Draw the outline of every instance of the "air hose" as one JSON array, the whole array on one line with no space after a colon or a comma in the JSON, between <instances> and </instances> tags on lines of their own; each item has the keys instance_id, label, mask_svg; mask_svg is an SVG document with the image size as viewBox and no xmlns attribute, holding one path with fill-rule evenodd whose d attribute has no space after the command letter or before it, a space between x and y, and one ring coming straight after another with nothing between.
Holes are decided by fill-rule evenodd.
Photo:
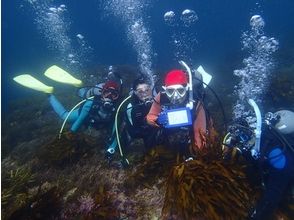
<instances>
[{"instance_id":1,"label":"air hose","mask_svg":"<svg viewBox=\"0 0 294 220\"><path fill-rule=\"evenodd\" d=\"M187 71L189 75L190 80L189 83L189 106L192 110L193 106L193 92L192 75L191 70L189 66L183 61L179 61L179 62ZM216 98L219 103L222 113L224 120L225 126L225 130L227 127L227 123L225 114L224 109L220 100L218 96L214 90L206 83L199 79L195 78L195 79L199 81L208 87L212 92Z\"/></svg>"},{"instance_id":2,"label":"air hose","mask_svg":"<svg viewBox=\"0 0 294 220\"><path fill-rule=\"evenodd\" d=\"M131 95L122 101L118 108L116 112L115 119L115 128L117 141L120 152L121 157L124 157L122 149L120 142L119 134L118 129L117 123L118 115L119 111L122 106L127 100L131 98ZM74 110L83 103L86 102L86 101L94 98L94 96L92 96L88 98L81 101L74 106L69 112L64 120L60 130L59 133L59 139L60 139L65 125L69 117ZM129 162L126 158L126 161L129 165Z\"/></svg>"},{"instance_id":3,"label":"air hose","mask_svg":"<svg viewBox=\"0 0 294 220\"><path fill-rule=\"evenodd\" d=\"M60 130L59 133L59 137L58 135L59 139L60 139L65 125L69 117L74 110L83 103L90 99L92 99L95 97L93 96L90 97L81 101L74 106L69 112L64 120Z\"/></svg>"},{"instance_id":4,"label":"air hose","mask_svg":"<svg viewBox=\"0 0 294 220\"><path fill-rule=\"evenodd\" d=\"M115 130L116 134L117 142L119 149L121 157L124 158L123 152L122 149L120 142L118 127L117 123L118 119L118 115L121 108L124 103L131 98L131 95L129 96L122 101L118 107L118 108L115 115ZM125 157L126 162L129 164L129 162Z\"/></svg>"}]
</instances>

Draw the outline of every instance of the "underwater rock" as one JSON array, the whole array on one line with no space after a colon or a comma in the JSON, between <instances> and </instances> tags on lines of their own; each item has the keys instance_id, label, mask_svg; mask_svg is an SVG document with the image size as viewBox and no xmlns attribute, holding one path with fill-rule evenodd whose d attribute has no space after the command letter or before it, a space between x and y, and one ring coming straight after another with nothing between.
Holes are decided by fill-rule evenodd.
<instances>
[{"instance_id":1,"label":"underwater rock","mask_svg":"<svg viewBox=\"0 0 294 220\"><path fill-rule=\"evenodd\" d=\"M57 137L49 143L42 146L39 150L37 154L39 160L41 160L44 165L51 166L64 166L67 164L73 163L77 161L82 157L87 155L90 151L91 147L87 141L87 139L84 135L80 134L68 134L66 135L62 135L60 139Z\"/></svg>"}]
</instances>

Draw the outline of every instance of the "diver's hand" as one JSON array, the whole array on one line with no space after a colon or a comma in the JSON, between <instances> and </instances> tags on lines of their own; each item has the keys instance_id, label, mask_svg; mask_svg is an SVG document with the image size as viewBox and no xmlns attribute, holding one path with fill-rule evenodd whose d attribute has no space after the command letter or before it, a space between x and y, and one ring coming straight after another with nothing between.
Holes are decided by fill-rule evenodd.
<instances>
[{"instance_id":1,"label":"diver's hand","mask_svg":"<svg viewBox=\"0 0 294 220\"><path fill-rule=\"evenodd\" d=\"M159 128L160 127L156 122L152 120L148 120L147 122L149 126Z\"/></svg>"},{"instance_id":2,"label":"diver's hand","mask_svg":"<svg viewBox=\"0 0 294 220\"><path fill-rule=\"evenodd\" d=\"M157 124L158 124L163 127L165 127L167 125L168 121L167 113L164 111L160 113L157 120Z\"/></svg>"}]
</instances>

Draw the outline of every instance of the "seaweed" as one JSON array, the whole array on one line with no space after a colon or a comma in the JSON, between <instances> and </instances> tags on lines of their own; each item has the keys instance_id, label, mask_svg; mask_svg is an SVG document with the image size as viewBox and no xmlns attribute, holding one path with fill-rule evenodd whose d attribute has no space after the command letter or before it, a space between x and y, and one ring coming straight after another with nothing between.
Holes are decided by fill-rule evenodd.
<instances>
[{"instance_id":1,"label":"seaweed","mask_svg":"<svg viewBox=\"0 0 294 220\"><path fill-rule=\"evenodd\" d=\"M50 166L63 167L71 164L77 162L81 158L87 156L91 151L91 147L89 143L89 139L87 139L85 135L81 134L72 134L68 135L62 135L60 139L57 136L54 140L47 144L42 146L37 153L37 156L42 163L46 166Z\"/></svg>"},{"instance_id":2,"label":"seaweed","mask_svg":"<svg viewBox=\"0 0 294 220\"><path fill-rule=\"evenodd\" d=\"M28 184L33 183L34 181L35 175L32 174L29 168L25 167L21 167L14 170L6 170L6 171L2 173L2 183L1 202L4 207L12 202L10 201L15 199L12 198L17 194L22 192L26 189L27 189Z\"/></svg>"},{"instance_id":3,"label":"seaweed","mask_svg":"<svg viewBox=\"0 0 294 220\"><path fill-rule=\"evenodd\" d=\"M170 150L163 146L157 146L149 151L144 157L143 161L138 165L134 171L130 173L125 181L126 190L127 189L131 191L135 188L139 186L144 187L151 188L158 179L164 177L166 178L172 166L176 164L179 157L175 152Z\"/></svg>"},{"instance_id":4,"label":"seaweed","mask_svg":"<svg viewBox=\"0 0 294 220\"><path fill-rule=\"evenodd\" d=\"M4 164L6 170L2 173L2 184L1 201L1 205L2 213L6 216L8 215L20 206L26 203L27 201L30 197L30 195L28 191L29 187L35 180L35 175L32 174L30 168L24 166L24 167L11 168Z\"/></svg>"},{"instance_id":5,"label":"seaweed","mask_svg":"<svg viewBox=\"0 0 294 220\"><path fill-rule=\"evenodd\" d=\"M107 190L106 186L101 185L94 194L94 200L96 205L97 203L97 208L94 212L94 214L95 218L92 219L119 219L119 214L116 208L112 202L114 198L113 197L109 190Z\"/></svg>"},{"instance_id":6,"label":"seaweed","mask_svg":"<svg viewBox=\"0 0 294 220\"><path fill-rule=\"evenodd\" d=\"M162 214L162 219L190 219L194 218L207 219L245 219L249 209L254 201L253 195L255 195L250 188L245 175L244 168L236 164L233 166L228 164L221 159L221 155L217 145L211 145L201 152L199 150L196 160L185 161L173 167L167 180L167 186Z\"/></svg>"},{"instance_id":7,"label":"seaweed","mask_svg":"<svg viewBox=\"0 0 294 220\"><path fill-rule=\"evenodd\" d=\"M113 203L114 198L112 193L107 189L106 185L101 184L98 188L92 195L88 193L81 196L74 202L68 205L65 210L61 213L61 219L74 219L72 218L89 220L100 219L120 219L119 213Z\"/></svg>"},{"instance_id":8,"label":"seaweed","mask_svg":"<svg viewBox=\"0 0 294 220\"><path fill-rule=\"evenodd\" d=\"M26 166L19 167L15 162L10 162L10 160L5 160L2 165L6 171L2 173L2 184L1 201L2 219L48 219L56 214L61 207L61 203L60 190L55 186L48 185L47 182L40 186L37 182L37 175L32 173L30 167Z\"/></svg>"},{"instance_id":9,"label":"seaweed","mask_svg":"<svg viewBox=\"0 0 294 220\"><path fill-rule=\"evenodd\" d=\"M27 219L53 219L58 216L61 209L62 208L61 197L60 193L57 187L52 187L52 188L45 192L39 193L35 196L31 198L19 208L12 213L8 218L9 220L18 219L26 220Z\"/></svg>"}]
</instances>

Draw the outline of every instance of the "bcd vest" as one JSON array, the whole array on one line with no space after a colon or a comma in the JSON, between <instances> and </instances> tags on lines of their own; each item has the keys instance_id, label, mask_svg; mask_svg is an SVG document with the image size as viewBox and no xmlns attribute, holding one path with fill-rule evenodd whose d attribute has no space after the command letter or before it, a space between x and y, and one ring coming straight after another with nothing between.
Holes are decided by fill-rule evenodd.
<instances>
[{"instance_id":1,"label":"bcd vest","mask_svg":"<svg viewBox=\"0 0 294 220\"><path fill-rule=\"evenodd\" d=\"M101 100L101 96L95 96L93 100L93 103L87 119L87 125L95 128L98 129L109 125L109 123L114 121L115 111L116 113L116 107L114 103L108 103L108 104Z\"/></svg>"}]
</instances>

